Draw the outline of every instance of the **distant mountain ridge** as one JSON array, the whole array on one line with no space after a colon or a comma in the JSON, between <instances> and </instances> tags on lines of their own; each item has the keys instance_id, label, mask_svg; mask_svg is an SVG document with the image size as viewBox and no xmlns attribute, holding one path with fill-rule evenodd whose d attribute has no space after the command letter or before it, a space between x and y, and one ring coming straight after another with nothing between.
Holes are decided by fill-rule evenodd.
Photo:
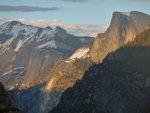
<instances>
[{"instance_id":1,"label":"distant mountain ridge","mask_svg":"<svg viewBox=\"0 0 150 113\"><path fill-rule=\"evenodd\" d=\"M0 25L0 80L9 91L13 105L18 108L25 112L30 113L41 113L46 112L50 109L56 104L55 99L53 95L57 96L60 93L55 91L43 92L41 89L47 80L49 80L51 76L50 77L49 73L51 69L57 61L64 58L64 57L68 57L80 47L88 44L92 44L94 39L91 37L79 37L69 34L62 28L57 26L52 28L51 27L43 28L23 24L19 22L15 21L11 21L4 24ZM52 103L47 103L48 99ZM46 107L47 104L51 106ZM45 99L45 102L41 101ZM32 109L30 108L32 105Z\"/></svg>"},{"instance_id":2,"label":"distant mountain ridge","mask_svg":"<svg viewBox=\"0 0 150 113\"><path fill-rule=\"evenodd\" d=\"M78 37L68 34L63 28L56 26L58 27L52 28L51 27L43 28L37 27L29 25L25 25L21 23L16 21L11 21L13 22L8 22L0 26L0 75L0 79L3 83L8 89L19 88L17 87L23 88L27 88L44 82L47 78L47 74L50 70L50 69L54 64L57 60L61 59L70 55L77 49L82 46L87 44L91 44L94 40L90 37Z\"/></svg>"},{"instance_id":3,"label":"distant mountain ridge","mask_svg":"<svg viewBox=\"0 0 150 113\"><path fill-rule=\"evenodd\" d=\"M108 53L109 53L116 50L117 49L128 42L128 41L132 41L137 34L141 32L145 29L149 28L150 24L150 16L146 14L140 12L134 11L132 11L127 13L119 12L114 12L113 15L109 28L107 29L105 33L102 33L98 34L95 40L91 50L91 56L92 60L96 62L97 63L102 62L102 61Z\"/></svg>"}]
</instances>

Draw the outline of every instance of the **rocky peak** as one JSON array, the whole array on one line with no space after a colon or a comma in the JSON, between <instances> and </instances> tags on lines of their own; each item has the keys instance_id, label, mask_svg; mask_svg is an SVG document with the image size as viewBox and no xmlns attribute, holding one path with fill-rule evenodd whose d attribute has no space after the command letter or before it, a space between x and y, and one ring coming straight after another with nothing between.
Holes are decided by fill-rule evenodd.
<instances>
[{"instance_id":1,"label":"rocky peak","mask_svg":"<svg viewBox=\"0 0 150 113\"><path fill-rule=\"evenodd\" d=\"M16 37L20 34L22 34L27 35L36 33L39 28L40 27L37 27L29 25L22 24L21 22L16 21L13 21L5 23L0 26L0 34L11 35L16 36Z\"/></svg>"},{"instance_id":2,"label":"rocky peak","mask_svg":"<svg viewBox=\"0 0 150 113\"><path fill-rule=\"evenodd\" d=\"M45 28L51 30L53 29L49 26L48 26Z\"/></svg>"},{"instance_id":3,"label":"rocky peak","mask_svg":"<svg viewBox=\"0 0 150 113\"><path fill-rule=\"evenodd\" d=\"M109 53L116 50L117 49L128 42L129 41L133 40L136 35L141 32L145 29L150 26L150 16L146 14L135 11L133 11L129 13L118 12L114 12L112 18L109 28L107 29L105 33L102 33L98 34L94 42L93 46L91 50L91 54L92 60L98 63L102 61L108 53Z\"/></svg>"},{"instance_id":4,"label":"rocky peak","mask_svg":"<svg viewBox=\"0 0 150 113\"><path fill-rule=\"evenodd\" d=\"M57 32L62 33L67 33L67 31L61 27L57 26L56 27Z\"/></svg>"},{"instance_id":5,"label":"rocky peak","mask_svg":"<svg viewBox=\"0 0 150 113\"><path fill-rule=\"evenodd\" d=\"M23 24L21 22L17 21L12 21L8 22L10 24L8 25L14 26L12 25Z\"/></svg>"},{"instance_id":6,"label":"rocky peak","mask_svg":"<svg viewBox=\"0 0 150 113\"><path fill-rule=\"evenodd\" d=\"M23 25L21 22L17 21L9 21L11 22L7 22L1 25L0 26L0 30L9 30L7 29L11 30L14 26L19 25L17 26Z\"/></svg>"}]
</instances>

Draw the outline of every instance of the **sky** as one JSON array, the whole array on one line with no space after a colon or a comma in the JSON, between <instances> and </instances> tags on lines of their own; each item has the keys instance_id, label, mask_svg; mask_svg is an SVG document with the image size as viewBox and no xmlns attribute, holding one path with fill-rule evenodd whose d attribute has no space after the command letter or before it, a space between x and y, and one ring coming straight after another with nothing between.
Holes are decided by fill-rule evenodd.
<instances>
[{"instance_id":1,"label":"sky","mask_svg":"<svg viewBox=\"0 0 150 113\"><path fill-rule=\"evenodd\" d=\"M114 11L125 12L134 11L138 11L149 14L150 16L150 0L1 0L0 3L0 24L4 23L8 21L16 20L26 24L43 27L50 26L60 26L67 30L69 33L82 36L96 36L98 32L99 33L105 31L109 25L111 20L112 14Z\"/></svg>"}]
</instances>

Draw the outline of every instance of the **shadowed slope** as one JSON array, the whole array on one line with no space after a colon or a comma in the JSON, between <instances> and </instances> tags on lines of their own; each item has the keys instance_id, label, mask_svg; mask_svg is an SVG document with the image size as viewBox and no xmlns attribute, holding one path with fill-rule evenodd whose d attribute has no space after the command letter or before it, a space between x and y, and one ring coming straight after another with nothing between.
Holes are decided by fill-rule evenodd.
<instances>
[{"instance_id":1,"label":"shadowed slope","mask_svg":"<svg viewBox=\"0 0 150 113\"><path fill-rule=\"evenodd\" d=\"M60 101L60 102L56 108L49 113L80 113L78 112L85 113L149 113L150 109L150 53L150 44L149 46L150 38L150 29L143 32L137 36L135 40L127 44L113 53L110 53L104 60L102 64L98 64L93 66L84 74L84 78L80 81L76 82L73 88L70 88L64 92Z\"/></svg>"}]
</instances>

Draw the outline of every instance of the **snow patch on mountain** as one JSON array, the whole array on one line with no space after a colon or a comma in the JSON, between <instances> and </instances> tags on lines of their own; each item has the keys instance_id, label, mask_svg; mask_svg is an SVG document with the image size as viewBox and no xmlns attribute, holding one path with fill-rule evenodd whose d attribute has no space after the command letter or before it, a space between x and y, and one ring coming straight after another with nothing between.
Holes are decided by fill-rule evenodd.
<instances>
[{"instance_id":1,"label":"snow patch on mountain","mask_svg":"<svg viewBox=\"0 0 150 113\"><path fill-rule=\"evenodd\" d=\"M38 28L30 26L26 26L19 24L18 24L14 26L13 27L10 33L16 36L18 36L18 35L20 31L24 31L24 35L26 36L31 34L35 34L37 32Z\"/></svg>"},{"instance_id":2,"label":"snow patch on mountain","mask_svg":"<svg viewBox=\"0 0 150 113\"><path fill-rule=\"evenodd\" d=\"M75 59L77 59L89 57L88 53L90 49L88 48L81 48L79 49L70 57L65 61L67 63L71 61L75 61Z\"/></svg>"},{"instance_id":3,"label":"snow patch on mountain","mask_svg":"<svg viewBox=\"0 0 150 113\"><path fill-rule=\"evenodd\" d=\"M16 37L12 37L12 38L6 41L3 45L3 47L7 47L8 46L12 43L15 38Z\"/></svg>"},{"instance_id":4,"label":"snow patch on mountain","mask_svg":"<svg viewBox=\"0 0 150 113\"><path fill-rule=\"evenodd\" d=\"M37 27L30 26L28 25L24 25L20 23L16 23L12 28L12 23L14 22L10 23L12 22L7 22L9 23L6 23L0 26L0 33L4 33L10 35L12 35L12 38L11 38L2 44L1 43L0 47L3 47L3 52L6 51L11 44L20 34L25 36L27 38L22 39L24 40L19 40L19 41L16 46L15 52L19 51L19 50L24 43L30 38L34 36L37 32L39 28Z\"/></svg>"},{"instance_id":5,"label":"snow patch on mountain","mask_svg":"<svg viewBox=\"0 0 150 113\"><path fill-rule=\"evenodd\" d=\"M18 67L14 68L2 74L2 77L1 75L0 79L4 77L4 76L9 74L13 72L14 71L21 69L24 69L24 67Z\"/></svg>"},{"instance_id":6,"label":"snow patch on mountain","mask_svg":"<svg viewBox=\"0 0 150 113\"><path fill-rule=\"evenodd\" d=\"M13 68L13 69L8 71L8 72L3 73L2 75L6 75L12 72L13 71L20 69L23 69L25 67L15 67L17 68Z\"/></svg>"},{"instance_id":7,"label":"snow patch on mountain","mask_svg":"<svg viewBox=\"0 0 150 113\"><path fill-rule=\"evenodd\" d=\"M45 43L38 46L37 48L41 48L39 49L44 48L50 48L48 47L53 48L57 48L57 46L54 40L52 40L50 41Z\"/></svg>"},{"instance_id":8,"label":"snow patch on mountain","mask_svg":"<svg viewBox=\"0 0 150 113\"><path fill-rule=\"evenodd\" d=\"M27 42L28 40L32 38L33 35L31 35L31 36L23 40L19 40L19 42L18 42L16 47L14 51L17 52L18 52L20 48L21 48L23 44Z\"/></svg>"},{"instance_id":9,"label":"snow patch on mountain","mask_svg":"<svg viewBox=\"0 0 150 113\"><path fill-rule=\"evenodd\" d=\"M10 70L2 74L2 76L0 78L1 78L6 75L12 72L14 70Z\"/></svg>"},{"instance_id":10,"label":"snow patch on mountain","mask_svg":"<svg viewBox=\"0 0 150 113\"><path fill-rule=\"evenodd\" d=\"M21 40L20 40L17 45L15 50L13 51L18 52L22 45L23 45L23 41Z\"/></svg>"},{"instance_id":11,"label":"snow patch on mountain","mask_svg":"<svg viewBox=\"0 0 150 113\"><path fill-rule=\"evenodd\" d=\"M47 36L49 40L51 38L55 35L56 31L56 29L46 29L44 30L43 30L40 36L37 41L39 42L40 41L45 40L41 37L46 36Z\"/></svg>"},{"instance_id":12,"label":"snow patch on mountain","mask_svg":"<svg viewBox=\"0 0 150 113\"><path fill-rule=\"evenodd\" d=\"M6 34L10 34L17 37L18 35L19 33L20 35L20 31L23 35L27 36L28 35L37 33L37 32L39 28L38 27L34 27L29 25L24 25L20 23L19 22L14 25L11 24L14 22L7 22L9 23L2 24L0 27L0 33L4 33L5 31Z\"/></svg>"},{"instance_id":13,"label":"snow patch on mountain","mask_svg":"<svg viewBox=\"0 0 150 113\"><path fill-rule=\"evenodd\" d=\"M1 25L0 26L0 33L4 32L2 31L8 28L8 24L10 23L5 23Z\"/></svg>"},{"instance_id":14,"label":"snow patch on mountain","mask_svg":"<svg viewBox=\"0 0 150 113\"><path fill-rule=\"evenodd\" d=\"M14 51L16 52L20 51L19 50L22 46L28 39L24 39L26 40L19 40L19 41Z\"/></svg>"}]
</instances>

